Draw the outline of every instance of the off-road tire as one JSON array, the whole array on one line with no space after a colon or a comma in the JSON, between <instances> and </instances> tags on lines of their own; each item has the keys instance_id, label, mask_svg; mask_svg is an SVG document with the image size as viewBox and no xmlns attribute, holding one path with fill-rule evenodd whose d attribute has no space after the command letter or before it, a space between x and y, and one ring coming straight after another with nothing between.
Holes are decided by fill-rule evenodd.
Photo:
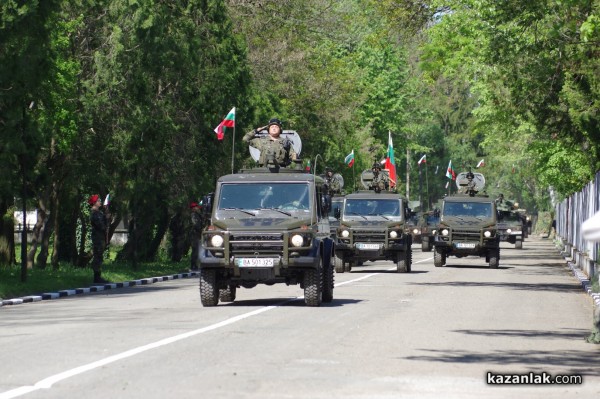
<instances>
[{"instance_id":1,"label":"off-road tire","mask_svg":"<svg viewBox=\"0 0 600 399\"><path fill-rule=\"evenodd\" d=\"M209 307L216 306L219 301L219 291L217 283L217 274L216 270L210 269L201 269L200 273L199 282L199 286L201 302L204 307Z\"/></svg>"},{"instance_id":2,"label":"off-road tire","mask_svg":"<svg viewBox=\"0 0 600 399\"><path fill-rule=\"evenodd\" d=\"M523 241L521 240L517 240L515 243L515 248L518 249L522 249L523 247Z\"/></svg>"},{"instance_id":3,"label":"off-road tire","mask_svg":"<svg viewBox=\"0 0 600 399\"><path fill-rule=\"evenodd\" d=\"M412 270L412 264L413 258L412 247L409 247L407 251L407 272L411 272Z\"/></svg>"},{"instance_id":4,"label":"off-road tire","mask_svg":"<svg viewBox=\"0 0 600 399\"><path fill-rule=\"evenodd\" d=\"M330 260L329 264L324 266L323 271L323 283L322 302L328 303L333 300L334 280L334 275L333 266Z\"/></svg>"},{"instance_id":5,"label":"off-road tire","mask_svg":"<svg viewBox=\"0 0 600 399\"><path fill-rule=\"evenodd\" d=\"M499 265L500 253L500 249L491 249L489 253L489 267L493 269L497 269Z\"/></svg>"},{"instance_id":6,"label":"off-road tire","mask_svg":"<svg viewBox=\"0 0 600 399\"><path fill-rule=\"evenodd\" d=\"M305 271L304 276L304 299L307 306L315 307L320 306L322 299L322 272L320 268L318 269L309 269Z\"/></svg>"},{"instance_id":7,"label":"off-road tire","mask_svg":"<svg viewBox=\"0 0 600 399\"><path fill-rule=\"evenodd\" d=\"M334 258L335 272L338 273L344 273L345 271L345 269L344 260L336 255Z\"/></svg>"},{"instance_id":8,"label":"off-road tire","mask_svg":"<svg viewBox=\"0 0 600 399\"><path fill-rule=\"evenodd\" d=\"M443 253L439 250L437 248L435 249L434 250L434 266L436 267L440 267L444 266L445 262L445 258L444 253Z\"/></svg>"},{"instance_id":9,"label":"off-road tire","mask_svg":"<svg viewBox=\"0 0 600 399\"><path fill-rule=\"evenodd\" d=\"M431 241L423 239L421 243L422 244L421 247L422 252L430 252L432 249Z\"/></svg>"},{"instance_id":10,"label":"off-road tire","mask_svg":"<svg viewBox=\"0 0 600 399\"><path fill-rule=\"evenodd\" d=\"M226 288L222 289L219 290L219 298L220 302L234 302L236 298L236 288L238 288L234 285L231 285Z\"/></svg>"},{"instance_id":11,"label":"off-road tire","mask_svg":"<svg viewBox=\"0 0 600 399\"><path fill-rule=\"evenodd\" d=\"M351 261L347 262L344 262L344 268L345 272L351 272L353 264L353 262L349 262Z\"/></svg>"},{"instance_id":12,"label":"off-road tire","mask_svg":"<svg viewBox=\"0 0 600 399\"><path fill-rule=\"evenodd\" d=\"M408 261L409 263L409 255L408 251L402 251L404 252L399 252L397 255L397 259L396 263L397 269L396 268L397 273L407 273L409 270Z\"/></svg>"}]
</instances>

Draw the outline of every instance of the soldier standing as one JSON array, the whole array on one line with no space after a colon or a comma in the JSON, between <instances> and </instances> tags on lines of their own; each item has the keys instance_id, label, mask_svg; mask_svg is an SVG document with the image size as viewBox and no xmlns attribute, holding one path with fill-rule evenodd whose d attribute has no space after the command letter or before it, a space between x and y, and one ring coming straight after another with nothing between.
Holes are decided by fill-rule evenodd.
<instances>
[{"instance_id":1,"label":"soldier standing","mask_svg":"<svg viewBox=\"0 0 600 399\"><path fill-rule=\"evenodd\" d=\"M191 215L191 219L192 225L190 234L191 236L191 271L198 271L198 259L201 234L203 226L202 207L201 205L195 202L190 203Z\"/></svg>"},{"instance_id":2,"label":"soldier standing","mask_svg":"<svg viewBox=\"0 0 600 399\"><path fill-rule=\"evenodd\" d=\"M99 283L103 284L109 282L101 277L103 258L104 251L106 247L108 218L101 210L102 202L98 194L94 194L88 198L88 204L92 207L91 212L90 221L92 229L91 233L93 252L92 268L94 273L94 283Z\"/></svg>"},{"instance_id":3,"label":"soldier standing","mask_svg":"<svg viewBox=\"0 0 600 399\"><path fill-rule=\"evenodd\" d=\"M388 176L381 172L381 165L377 162L375 162L372 167L373 179L370 184L370 189L375 191L377 194L383 190L387 190L389 184L389 180Z\"/></svg>"},{"instance_id":4,"label":"soldier standing","mask_svg":"<svg viewBox=\"0 0 600 399\"><path fill-rule=\"evenodd\" d=\"M297 155L290 140L286 138L281 138L282 129L281 120L274 118L269 121L268 125L248 132L243 138L243 141L248 143L260 151L260 158L258 162L260 166L283 167L287 166L293 161L297 159ZM258 136L259 131L268 129L269 136Z\"/></svg>"},{"instance_id":5,"label":"soldier standing","mask_svg":"<svg viewBox=\"0 0 600 399\"><path fill-rule=\"evenodd\" d=\"M332 169L326 166L324 179L325 179L324 189L323 192L325 205L324 210L327 216L331 210L332 196L341 191L340 182L334 176Z\"/></svg>"}]
</instances>

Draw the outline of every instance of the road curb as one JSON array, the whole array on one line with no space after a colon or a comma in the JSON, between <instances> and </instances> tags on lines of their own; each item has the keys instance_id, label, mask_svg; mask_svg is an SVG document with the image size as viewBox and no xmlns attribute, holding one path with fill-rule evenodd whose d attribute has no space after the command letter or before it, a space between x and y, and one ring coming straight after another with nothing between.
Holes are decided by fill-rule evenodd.
<instances>
[{"instance_id":1,"label":"road curb","mask_svg":"<svg viewBox=\"0 0 600 399\"><path fill-rule=\"evenodd\" d=\"M95 284L85 288L68 289L55 292L51 292L5 300L0 300L0 307L5 306L37 302L45 300L57 299L66 297L122 288L152 284L165 281L194 277L198 276L200 272L194 271L185 273L156 277L143 278L143 279L115 283Z\"/></svg>"}]
</instances>

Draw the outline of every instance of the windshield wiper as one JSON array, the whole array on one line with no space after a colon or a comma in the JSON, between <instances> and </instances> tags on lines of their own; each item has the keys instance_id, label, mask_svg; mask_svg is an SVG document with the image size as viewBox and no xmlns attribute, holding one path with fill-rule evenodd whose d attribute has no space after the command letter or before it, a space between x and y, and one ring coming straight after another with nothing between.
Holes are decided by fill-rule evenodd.
<instances>
[{"instance_id":1,"label":"windshield wiper","mask_svg":"<svg viewBox=\"0 0 600 399\"><path fill-rule=\"evenodd\" d=\"M290 213L277 208L270 207L268 208L256 208L256 210L271 210L279 212L288 216L292 216L292 214Z\"/></svg>"},{"instance_id":2,"label":"windshield wiper","mask_svg":"<svg viewBox=\"0 0 600 399\"><path fill-rule=\"evenodd\" d=\"M368 219L363 215L359 214L356 212L349 212L349 214L354 215L360 216L364 218L366 220Z\"/></svg>"},{"instance_id":3,"label":"windshield wiper","mask_svg":"<svg viewBox=\"0 0 600 399\"><path fill-rule=\"evenodd\" d=\"M385 218L387 220L391 220L390 218L385 215L381 214L369 214L369 216L379 216Z\"/></svg>"},{"instance_id":4,"label":"windshield wiper","mask_svg":"<svg viewBox=\"0 0 600 399\"><path fill-rule=\"evenodd\" d=\"M240 208L235 208L231 207L229 208L222 208L219 210L224 210L228 211L233 210L242 212L252 216L256 216L257 215L247 210Z\"/></svg>"}]
</instances>

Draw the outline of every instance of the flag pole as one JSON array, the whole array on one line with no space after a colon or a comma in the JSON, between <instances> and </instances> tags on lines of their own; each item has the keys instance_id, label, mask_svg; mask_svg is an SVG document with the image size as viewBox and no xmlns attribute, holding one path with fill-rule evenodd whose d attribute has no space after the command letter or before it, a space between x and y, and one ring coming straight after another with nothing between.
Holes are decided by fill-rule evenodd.
<instances>
[{"instance_id":1,"label":"flag pole","mask_svg":"<svg viewBox=\"0 0 600 399\"><path fill-rule=\"evenodd\" d=\"M234 171L234 157L235 139L235 129L236 131L235 124L234 123L233 132L232 145L232 149L231 168L231 172L233 175Z\"/></svg>"},{"instance_id":2,"label":"flag pole","mask_svg":"<svg viewBox=\"0 0 600 399\"><path fill-rule=\"evenodd\" d=\"M426 193L427 203L426 210L429 210L430 208L430 202L428 186L428 168L427 163L425 163L426 179Z\"/></svg>"}]
</instances>

